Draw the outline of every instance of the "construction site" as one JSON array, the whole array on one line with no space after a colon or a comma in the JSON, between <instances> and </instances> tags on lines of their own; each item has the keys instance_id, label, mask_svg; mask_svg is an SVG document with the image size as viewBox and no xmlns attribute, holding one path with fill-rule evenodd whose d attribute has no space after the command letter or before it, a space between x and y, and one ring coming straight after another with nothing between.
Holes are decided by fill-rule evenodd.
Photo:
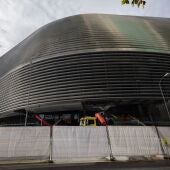
<instances>
[{"instance_id":1,"label":"construction site","mask_svg":"<svg viewBox=\"0 0 170 170\"><path fill-rule=\"evenodd\" d=\"M46 125L72 125L77 126L82 124L83 118L95 125L103 125L103 119L107 125L157 125L166 126L170 124L169 104L168 102L170 95L170 81L169 74L170 70L169 47L169 19L163 18L150 18L127 16L120 16L105 14L89 14L73 16L58 20L42 27L0 58L0 126L14 126L33 125L37 126ZM99 117L94 116L100 113ZM157 23L161 23L158 27Z\"/></svg>"},{"instance_id":2,"label":"construction site","mask_svg":"<svg viewBox=\"0 0 170 170\"><path fill-rule=\"evenodd\" d=\"M169 32L170 28L170 19L165 18L140 17L103 14L83 14L59 19L40 28L0 58L0 138L2 142L0 145L0 160L37 160L53 162L90 161L122 160L151 159L165 159L170 157L170 115L169 111L170 87L170 48L169 44L170 40Z\"/></svg>"}]
</instances>

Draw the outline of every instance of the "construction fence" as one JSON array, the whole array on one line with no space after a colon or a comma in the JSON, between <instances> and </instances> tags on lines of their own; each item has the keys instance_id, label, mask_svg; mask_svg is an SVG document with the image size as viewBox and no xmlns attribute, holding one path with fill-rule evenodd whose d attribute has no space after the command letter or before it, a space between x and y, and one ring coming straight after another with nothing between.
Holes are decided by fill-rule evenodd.
<instances>
[{"instance_id":1,"label":"construction fence","mask_svg":"<svg viewBox=\"0 0 170 170\"><path fill-rule=\"evenodd\" d=\"M70 161L75 160L79 161L84 160L99 160L106 159L106 157L127 156L145 156L149 157L150 156L161 155L170 156L170 127L162 127L140 126L98 126L94 127L68 126L61 126L45 127L0 127L0 160L37 160Z\"/></svg>"},{"instance_id":2,"label":"construction fence","mask_svg":"<svg viewBox=\"0 0 170 170\"><path fill-rule=\"evenodd\" d=\"M0 160L12 160L14 159L18 160L37 159L43 160L45 159L49 159L50 149L49 151L50 145L50 128L48 127L0 127Z\"/></svg>"}]
</instances>

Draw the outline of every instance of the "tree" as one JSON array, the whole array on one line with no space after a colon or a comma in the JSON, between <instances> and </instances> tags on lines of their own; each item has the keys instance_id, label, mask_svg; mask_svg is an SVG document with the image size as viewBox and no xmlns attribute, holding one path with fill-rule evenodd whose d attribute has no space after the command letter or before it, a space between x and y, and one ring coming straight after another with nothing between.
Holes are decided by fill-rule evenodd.
<instances>
[{"instance_id":1,"label":"tree","mask_svg":"<svg viewBox=\"0 0 170 170\"><path fill-rule=\"evenodd\" d=\"M128 1L130 0L121 0L122 5L128 4L132 4L132 6L137 5L139 8L141 4L143 7L143 9L146 3L146 1L142 0L131 0L131 2Z\"/></svg>"}]
</instances>

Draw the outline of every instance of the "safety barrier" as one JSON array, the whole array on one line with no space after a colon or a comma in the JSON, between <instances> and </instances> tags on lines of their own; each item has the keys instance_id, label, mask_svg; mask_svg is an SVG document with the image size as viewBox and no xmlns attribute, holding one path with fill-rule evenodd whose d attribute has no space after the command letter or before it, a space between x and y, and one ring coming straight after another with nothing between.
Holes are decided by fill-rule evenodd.
<instances>
[{"instance_id":1,"label":"safety barrier","mask_svg":"<svg viewBox=\"0 0 170 170\"><path fill-rule=\"evenodd\" d=\"M36 159L40 160L44 159L48 160L49 158L50 137L50 128L48 127L1 127L0 130L0 160L11 160L15 159L19 160Z\"/></svg>"},{"instance_id":2,"label":"safety barrier","mask_svg":"<svg viewBox=\"0 0 170 170\"><path fill-rule=\"evenodd\" d=\"M70 126L55 126L51 127L0 127L0 160L14 160L12 159L21 160L26 160L30 159L43 160L66 161L70 161L74 160L78 161L85 160L100 160L110 156L116 157L117 156L152 156L162 154L169 155L170 151L169 143L170 139L170 127L162 127L154 128L156 127L136 126L102 126L92 127Z\"/></svg>"},{"instance_id":3,"label":"safety barrier","mask_svg":"<svg viewBox=\"0 0 170 170\"><path fill-rule=\"evenodd\" d=\"M163 147L164 152L165 156L170 156L170 127L158 127L158 132L160 136L162 145Z\"/></svg>"},{"instance_id":4,"label":"safety barrier","mask_svg":"<svg viewBox=\"0 0 170 170\"><path fill-rule=\"evenodd\" d=\"M53 160L72 160L77 159L75 160L90 159L101 159L106 157L110 155L109 148L107 138L106 130L105 127L83 127L79 126L75 127L74 126L68 127L69 126L61 127L56 126L54 127L53 128L53 154L52 156Z\"/></svg>"},{"instance_id":5,"label":"safety barrier","mask_svg":"<svg viewBox=\"0 0 170 170\"><path fill-rule=\"evenodd\" d=\"M110 126L108 127L111 144L111 147L113 155L114 156L150 156L160 154L162 154L161 148L158 136L154 127L138 126Z\"/></svg>"}]
</instances>

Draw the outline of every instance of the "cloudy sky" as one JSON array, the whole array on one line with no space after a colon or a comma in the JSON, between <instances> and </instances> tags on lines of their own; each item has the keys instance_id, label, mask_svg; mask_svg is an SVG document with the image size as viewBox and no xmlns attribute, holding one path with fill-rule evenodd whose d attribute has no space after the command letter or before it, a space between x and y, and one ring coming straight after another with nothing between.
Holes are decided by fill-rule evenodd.
<instances>
[{"instance_id":1,"label":"cloudy sky","mask_svg":"<svg viewBox=\"0 0 170 170\"><path fill-rule=\"evenodd\" d=\"M42 26L50 22L67 16L85 13L104 13L126 15L134 15L147 16L162 17L166 17L170 18L170 0L146 0L147 2L145 9L135 7L127 6L121 6L120 0L0 0L0 56L1 56L21 41L37 29Z\"/></svg>"}]
</instances>

